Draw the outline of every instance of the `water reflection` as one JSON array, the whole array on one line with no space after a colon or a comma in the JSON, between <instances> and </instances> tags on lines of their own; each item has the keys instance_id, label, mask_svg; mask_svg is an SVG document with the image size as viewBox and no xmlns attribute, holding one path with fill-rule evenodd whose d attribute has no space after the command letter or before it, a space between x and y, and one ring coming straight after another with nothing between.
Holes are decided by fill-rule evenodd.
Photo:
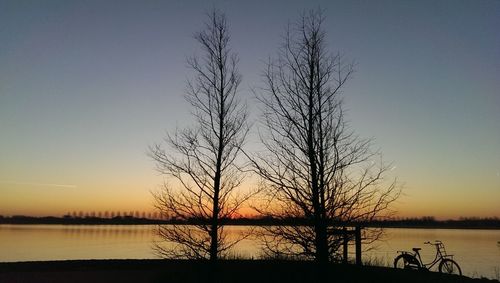
<instances>
[{"instance_id":1,"label":"water reflection","mask_svg":"<svg viewBox=\"0 0 500 283\"><path fill-rule=\"evenodd\" d=\"M25 261L79 259L94 259L157 258L153 249L153 241L158 241L155 231L156 225L0 225L0 261ZM385 237L370 246L364 246L363 261L372 260L379 264L391 266L397 250L411 250L414 246L423 248L421 252L424 262L431 260L436 251L430 246L422 245L426 241L440 240L445 243L448 253L453 255L462 268L464 274L469 276L473 275L495 278L495 269L500 271L500 230L464 230L442 229L386 229ZM260 242L254 238L250 237L237 244L231 255L248 258L259 258L261 254L260 249ZM226 228L230 237L237 237L248 232L249 227L241 226L230 226ZM353 252L355 248L349 248Z\"/></svg>"},{"instance_id":2,"label":"water reflection","mask_svg":"<svg viewBox=\"0 0 500 283\"><path fill-rule=\"evenodd\" d=\"M83 238L90 237L104 238L109 237L121 237L142 238L146 238L150 239L154 233L155 227L154 225L101 225L97 226L75 225L69 225L64 227L61 232L71 237L79 237Z\"/></svg>"},{"instance_id":3,"label":"water reflection","mask_svg":"<svg viewBox=\"0 0 500 283\"><path fill-rule=\"evenodd\" d=\"M149 225L0 225L0 261L21 261L44 260L77 259L138 258L155 258L151 251L151 245L155 226Z\"/></svg>"}]
</instances>

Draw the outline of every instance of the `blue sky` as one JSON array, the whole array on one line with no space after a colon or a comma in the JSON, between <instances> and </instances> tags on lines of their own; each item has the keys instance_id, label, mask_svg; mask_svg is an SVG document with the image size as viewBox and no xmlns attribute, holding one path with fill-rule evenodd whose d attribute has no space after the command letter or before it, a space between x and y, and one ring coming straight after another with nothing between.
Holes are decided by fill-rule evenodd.
<instances>
[{"instance_id":1,"label":"blue sky","mask_svg":"<svg viewBox=\"0 0 500 283\"><path fill-rule=\"evenodd\" d=\"M400 215L435 215L439 217L480 216L500 216L500 79L500 1L271 1L117 1L0 1L0 214L57 214L75 210L151 210L150 193L161 181L146 153L147 146L161 140L165 133L192 122L187 103L183 99L186 82L191 73L185 59L198 51L192 35L204 27L205 13L214 6L226 12L232 37L232 48L240 57L239 69L244 78L239 92L248 102L254 118L258 117L258 109L251 90L262 85L261 75L266 59L275 55L287 23L295 21L303 10L323 8L329 49L356 63L356 73L344 91L348 117L354 130L362 137L374 137L374 144L395 167L392 172L404 185L404 195L397 204Z\"/></svg>"}]
</instances>

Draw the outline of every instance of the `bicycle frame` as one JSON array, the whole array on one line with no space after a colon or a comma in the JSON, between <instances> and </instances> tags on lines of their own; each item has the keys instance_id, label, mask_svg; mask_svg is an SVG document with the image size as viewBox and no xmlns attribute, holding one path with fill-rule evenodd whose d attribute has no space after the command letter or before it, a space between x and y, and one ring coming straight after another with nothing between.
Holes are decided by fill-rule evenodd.
<instances>
[{"instance_id":1,"label":"bicycle frame","mask_svg":"<svg viewBox=\"0 0 500 283\"><path fill-rule=\"evenodd\" d=\"M436 264L441 261L441 260L443 257L439 249L436 245L429 242L427 242L424 244L435 245L436 247L436 253L434 259L429 263L424 263L418 250L415 251L415 256L419 258L418 259L420 263L423 268L430 269Z\"/></svg>"},{"instance_id":2,"label":"bicycle frame","mask_svg":"<svg viewBox=\"0 0 500 283\"><path fill-rule=\"evenodd\" d=\"M399 255L396 256L394 260L394 267L397 268L409 269L418 270L430 270L435 265L439 262L438 271L442 273L459 275L463 275L460 266L453 260L453 256L448 254L447 253L443 243L437 240L434 242L425 242L424 244L434 245L436 251L434 259L428 263L423 263L420 253L421 248L413 248L413 253L406 251L398 251Z\"/></svg>"},{"instance_id":3,"label":"bicycle frame","mask_svg":"<svg viewBox=\"0 0 500 283\"><path fill-rule=\"evenodd\" d=\"M441 241L436 240L434 243L428 242L423 243L435 246L436 249L436 253L434 259L429 263L424 263L419 252L419 249L414 249L414 253L409 252L405 251L400 251L400 253L405 254L407 254L412 256L418 260L421 268L424 268L428 270L441 261L445 258L449 258L453 256L451 256L446 254L446 252L444 248L444 246Z\"/></svg>"}]
</instances>

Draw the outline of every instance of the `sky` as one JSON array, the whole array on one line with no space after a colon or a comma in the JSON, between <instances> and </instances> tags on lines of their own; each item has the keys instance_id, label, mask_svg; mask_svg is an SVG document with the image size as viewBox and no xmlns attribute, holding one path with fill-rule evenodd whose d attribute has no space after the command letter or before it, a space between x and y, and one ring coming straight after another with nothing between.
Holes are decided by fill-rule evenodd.
<instances>
[{"instance_id":1,"label":"sky","mask_svg":"<svg viewBox=\"0 0 500 283\"><path fill-rule=\"evenodd\" d=\"M433 215L442 219L464 217L500 217L500 29L500 1L240 1L109 1L0 0L0 215L60 215L74 211L153 211L151 194L162 182L162 177L154 169L154 163L146 154L148 146L161 141L165 133L193 123L188 104L184 100L187 79L193 74L187 67L186 58L200 52L192 35L203 28L206 12L215 7L226 13L231 34L231 47L240 57L239 70L243 77L239 93L248 102L252 120L260 117L252 90L263 86L262 73L267 59L275 56L288 23L296 21L303 11L320 8L324 10L328 49L356 63L356 71L343 93L351 127L362 137L373 138L373 144L393 166L390 177L396 177L403 186L403 193L394 207L402 217Z\"/></svg>"}]
</instances>

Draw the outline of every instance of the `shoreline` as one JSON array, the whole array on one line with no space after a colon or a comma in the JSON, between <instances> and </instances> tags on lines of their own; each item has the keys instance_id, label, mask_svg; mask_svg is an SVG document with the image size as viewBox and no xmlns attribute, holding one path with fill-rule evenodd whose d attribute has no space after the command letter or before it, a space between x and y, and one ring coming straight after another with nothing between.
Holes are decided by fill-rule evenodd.
<instances>
[{"instance_id":1,"label":"shoreline","mask_svg":"<svg viewBox=\"0 0 500 283\"><path fill-rule=\"evenodd\" d=\"M38 217L21 215L17 215L5 217L0 214L0 224L41 224L96 225L159 225L163 224L168 225L208 225L206 221L198 219L169 219L147 218L129 215L123 216L104 217L98 216L88 216L76 217L69 215L65 215L61 217L49 216ZM496 217L486 218L466 218L460 219L438 220L432 217L423 217L421 218L389 219L382 220L362 221L351 222L333 221L328 223L333 227L352 227L375 228L406 228L439 229L477 229L500 230L500 218ZM240 217L238 218L228 218L220 219L220 225L229 226L273 226L277 225L282 226L309 226L313 224L310 219L300 218L285 218L281 219L266 217Z\"/></svg>"},{"instance_id":2,"label":"shoreline","mask_svg":"<svg viewBox=\"0 0 500 283\"><path fill-rule=\"evenodd\" d=\"M152 221L147 223L141 222L127 222L129 221L121 222L89 222L85 221L63 222L41 221L13 222L0 222L0 225L17 225L21 226L26 225L62 225L101 226L111 225L112 226L116 225L117 226L121 225L128 226L142 226L165 225L196 225L191 223L156 222ZM395 225L386 225L366 224L364 225L359 225L363 228L376 228L413 229L438 229L469 230L500 230L500 226L471 226L449 225L411 225L407 224ZM278 225L289 226L300 226L302 225L279 224L280 223L268 224L244 223L227 223L222 226L246 226L261 227ZM355 225L349 225L346 227L355 227Z\"/></svg>"},{"instance_id":3,"label":"shoreline","mask_svg":"<svg viewBox=\"0 0 500 283\"><path fill-rule=\"evenodd\" d=\"M424 271L405 270L383 267L330 264L322 265L309 261L275 260L221 260L215 264L200 260L169 260L159 259L157 260L78 260L54 261L0 263L0 282L66 282L71 281L72 283L85 282L196 282L282 282L292 283L297 282L326 282L331 281L356 283L361 282L430 282L492 283L500 281L485 279L475 279L463 276L450 275Z\"/></svg>"}]
</instances>

